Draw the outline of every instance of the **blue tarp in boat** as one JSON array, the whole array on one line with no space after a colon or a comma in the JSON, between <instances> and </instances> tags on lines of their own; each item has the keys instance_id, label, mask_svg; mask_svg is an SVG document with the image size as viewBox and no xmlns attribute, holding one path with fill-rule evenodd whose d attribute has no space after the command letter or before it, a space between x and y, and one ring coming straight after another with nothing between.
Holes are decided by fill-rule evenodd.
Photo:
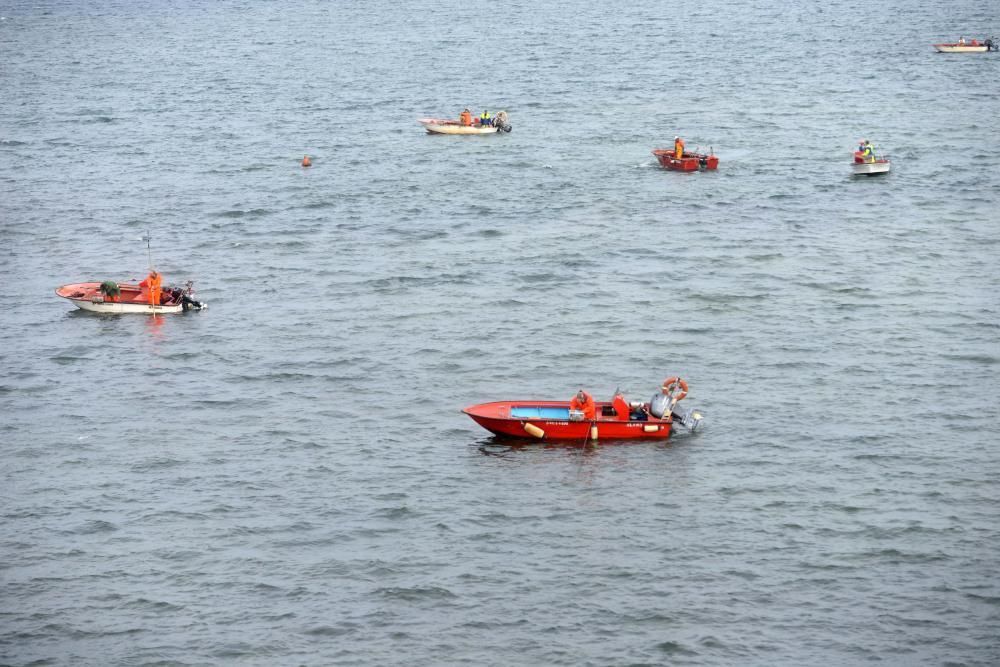
<instances>
[{"instance_id":1,"label":"blue tarp in boat","mask_svg":"<svg viewBox=\"0 0 1000 667\"><path fill-rule=\"evenodd\" d=\"M516 406L511 408L510 416L514 418L535 418L559 420L569 420L569 409L561 407Z\"/></svg>"}]
</instances>

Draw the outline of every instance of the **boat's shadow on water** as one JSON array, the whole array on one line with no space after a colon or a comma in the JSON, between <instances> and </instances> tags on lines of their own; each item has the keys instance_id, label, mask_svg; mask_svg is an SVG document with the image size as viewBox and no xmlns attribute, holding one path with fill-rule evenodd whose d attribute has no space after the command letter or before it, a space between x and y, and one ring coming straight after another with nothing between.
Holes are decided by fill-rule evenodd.
<instances>
[{"instance_id":1,"label":"boat's shadow on water","mask_svg":"<svg viewBox=\"0 0 1000 667\"><path fill-rule=\"evenodd\" d=\"M484 437L472 444L478 449L479 453L485 456L506 457L521 452L536 451L540 449L578 451L585 456L595 456L600 453L602 449L614 447L629 447L644 446L656 449L670 449L684 444L696 434L683 434L679 436L673 436L667 440L644 440L640 441L627 439L616 440L610 439L597 442L545 441L505 438L496 435Z\"/></svg>"},{"instance_id":2,"label":"boat's shadow on water","mask_svg":"<svg viewBox=\"0 0 1000 667\"><path fill-rule=\"evenodd\" d=\"M78 308L74 308L73 310L70 310L65 313L65 317L72 319L82 318L86 320L91 319L109 319L120 318L122 314L116 313L104 313L86 310Z\"/></svg>"}]
</instances>

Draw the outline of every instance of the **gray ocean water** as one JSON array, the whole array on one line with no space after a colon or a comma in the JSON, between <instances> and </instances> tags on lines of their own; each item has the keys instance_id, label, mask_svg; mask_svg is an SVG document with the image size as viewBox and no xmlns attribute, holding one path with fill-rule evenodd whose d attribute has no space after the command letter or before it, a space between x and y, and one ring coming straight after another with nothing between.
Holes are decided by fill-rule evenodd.
<instances>
[{"instance_id":1,"label":"gray ocean water","mask_svg":"<svg viewBox=\"0 0 1000 667\"><path fill-rule=\"evenodd\" d=\"M1000 54L937 55L930 43L1000 33L996 0L769 2L362 2L0 1L0 665L857 665L994 665L1000 663L1000 400L1000 228ZM495 439L459 412L467 404L511 398L567 399L581 386L604 400L620 385L634 401L647 399L667 375L683 375L707 419L703 429L659 444L515 445ZM86 314L52 294L60 283L144 276L148 229L153 261L171 283L192 279L209 310L157 319ZM465 106L509 111L513 133L486 137L428 137L415 118L456 115ZM687 175L660 170L650 152L677 135L720 156L719 172ZM849 175L852 149L868 137L895 160L890 176L856 180Z\"/></svg>"}]
</instances>

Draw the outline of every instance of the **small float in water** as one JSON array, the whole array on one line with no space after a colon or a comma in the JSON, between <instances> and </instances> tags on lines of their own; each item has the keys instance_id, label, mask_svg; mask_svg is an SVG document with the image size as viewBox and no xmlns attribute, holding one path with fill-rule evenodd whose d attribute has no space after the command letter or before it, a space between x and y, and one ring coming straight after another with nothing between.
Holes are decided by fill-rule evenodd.
<instances>
[{"instance_id":1,"label":"small float in water","mask_svg":"<svg viewBox=\"0 0 1000 667\"><path fill-rule=\"evenodd\" d=\"M54 290L57 295L70 301L83 310L100 313L113 314L140 313L153 315L177 313L207 308L207 304L197 301L193 297L193 283L189 280L183 288L169 286L161 289L159 304L151 303L150 290L139 283L105 281L103 282L87 282L64 285Z\"/></svg>"},{"instance_id":2,"label":"small float in water","mask_svg":"<svg viewBox=\"0 0 1000 667\"><path fill-rule=\"evenodd\" d=\"M1000 46L996 39L991 37L981 41L974 39L967 41L963 38L954 43L940 43L932 45L935 50L940 53L984 53L990 51L997 51Z\"/></svg>"},{"instance_id":3,"label":"small float in water","mask_svg":"<svg viewBox=\"0 0 1000 667\"><path fill-rule=\"evenodd\" d=\"M704 417L698 409L683 410L676 405L687 395L687 383L681 378L673 377L664 381L660 391L647 403L625 401L618 391L612 402L593 402L593 418L587 418L583 410L575 410L571 401L508 400L478 404L466 408L462 411L481 426L498 436L549 441L577 441L583 443L601 440L663 440L670 436L673 424L679 422L691 431L696 430Z\"/></svg>"},{"instance_id":4,"label":"small float in water","mask_svg":"<svg viewBox=\"0 0 1000 667\"><path fill-rule=\"evenodd\" d=\"M484 125L479 119L471 119L467 124L458 120L429 118L421 118L417 120L426 130L430 134L471 135L494 134L500 132L511 132L512 128L508 121L508 116L506 112L500 111Z\"/></svg>"},{"instance_id":5,"label":"small float in water","mask_svg":"<svg viewBox=\"0 0 1000 667\"><path fill-rule=\"evenodd\" d=\"M676 152L668 149L656 149L652 151L662 167L671 170L687 172L705 170L717 170L719 162L718 157L711 151L707 154L692 152L683 152L680 158L676 157Z\"/></svg>"}]
</instances>

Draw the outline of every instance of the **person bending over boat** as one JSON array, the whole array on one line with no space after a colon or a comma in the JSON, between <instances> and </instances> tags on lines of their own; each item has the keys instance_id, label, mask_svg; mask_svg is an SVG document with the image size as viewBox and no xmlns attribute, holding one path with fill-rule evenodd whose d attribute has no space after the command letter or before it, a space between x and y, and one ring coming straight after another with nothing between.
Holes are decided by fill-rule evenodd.
<instances>
[{"instance_id":1,"label":"person bending over boat","mask_svg":"<svg viewBox=\"0 0 1000 667\"><path fill-rule=\"evenodd\" d=\"M492 126L492 120L488 111L489 110L484 110L479 118L480 124L482 126Z\"/></svg>"},{"instance_id":2,"label":"person bending over boat","mask_svg":"<svg viewBox=\"0 0 1000 667\"><path fill-rule=\"evenodd\" d=\"M581 388L570 402L570 410L578 410L582 411L586 421L594 421L596 417L596 406L593 397Z\"/></svg>"},{"instance_id":3,"label":"person bending over boat","mask_svg":"<svg viewBox=\"0 0 1000 667\"><path fill-rule=\"evenodd\" d=\"M679 136L675 136L674 145L674 150L676 159L681 159L683 156L685 145L684 141Z\"/></svg>"},{"instance_id":4,"label":"person bending over boat","mask_svg":"<svg viewBox=\"0 0 1000 667\"><path fill-rule=\"evenodd\" d=\"M461 113L459 119L460 125L465 126L472 126L472 117L471 112L469 108L465 108Z\"/></svg>"},{"instance_id":5,"label":"person bending over boat","mask_svg":"<svg viewBox=\"0 0 1000 667\"><path fill-rule=\"evenodd\" d=\"M204 304L190 297L189 292L179 287L167 287L164 291L164 297L162 301L163 305L180 303L185 312L191 309L199 310L203 308Z\"/></svg>"},{"instance_id":6,"label":"person bending over boat","mask_svg":"<svg viewBox=\"0 0 1000 667\"><path fill-rule=\"evenodd\" d=\"M160 305L161 299L162 277L156 270L151 269L149 274L144 280L139 283L139 287L142 288L141 299L147 303L154 305Z\"/></svg>"}]
</instances>

